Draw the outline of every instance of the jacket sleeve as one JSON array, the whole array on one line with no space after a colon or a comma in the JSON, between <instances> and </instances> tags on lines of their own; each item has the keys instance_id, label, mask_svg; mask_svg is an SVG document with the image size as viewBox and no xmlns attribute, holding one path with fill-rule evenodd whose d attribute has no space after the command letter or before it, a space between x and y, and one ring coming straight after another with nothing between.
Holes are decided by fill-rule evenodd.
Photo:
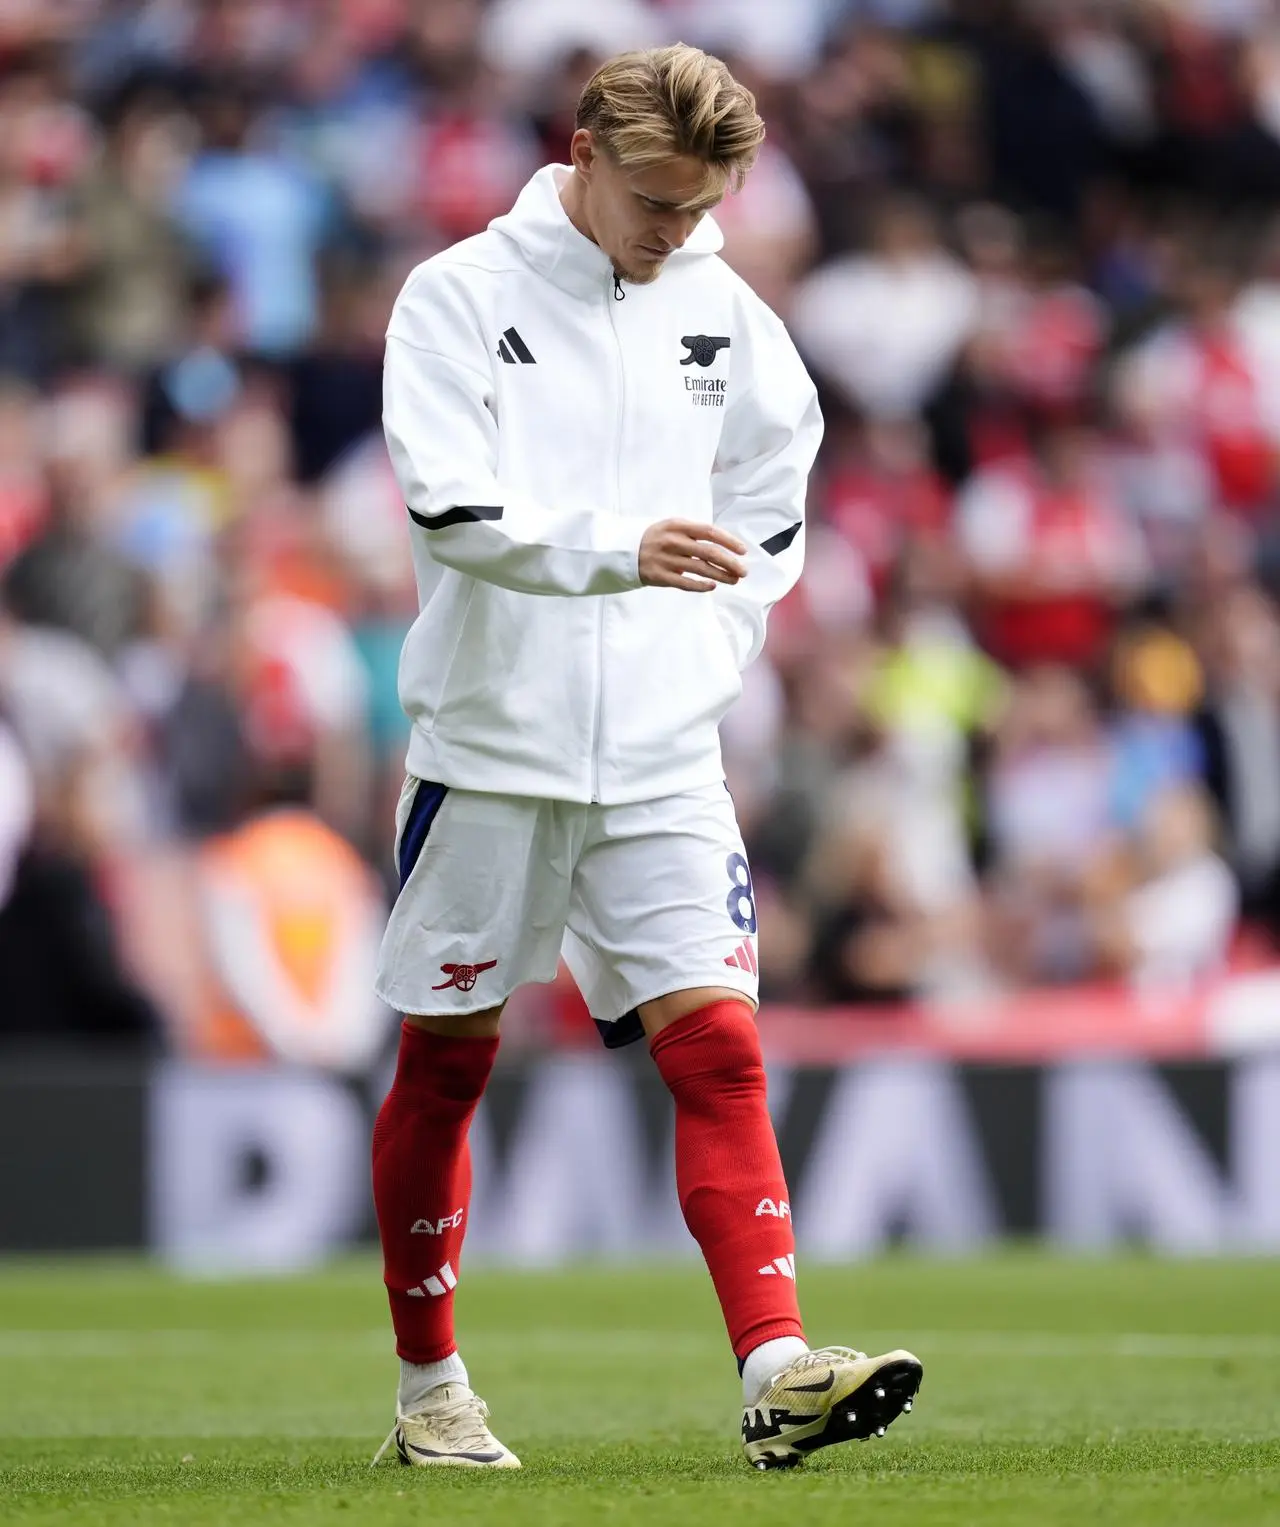
<instances>
[{"instance_id":1,"label":"jacket sleeve","mask_svg":"<svg viewBox=\"0 0 1280 1527\"><path fill-rule=\"evenodd\" d=\"M384 430L392 463L415 534L423 537L433 559L466 574L523 593L551 595L596 595L638 588L638 550L645 523L585 509L556 509L499 482L495 392L485 344L453 275L436 273L428 265L412 275L391 314L384 365Z\"/></svg>"},{"instance_id":2,"label":"jacket sleeve","mask_svg":"<svg viewBox=\"0 0 1280 1527\"><path fill-rule=\"evenodd\" d=\"M756 659L763 645L769 609L797 583L803 565L805 540L804 521L808 477L821 439L823 426L816 391L781 321L766 308L743 325L742 344L735 334L737 385L726 415L712 481L715 522L747 543L748 576L735 586L719 586L712 595L741 669Z\"/></svg>"}]
</instances>

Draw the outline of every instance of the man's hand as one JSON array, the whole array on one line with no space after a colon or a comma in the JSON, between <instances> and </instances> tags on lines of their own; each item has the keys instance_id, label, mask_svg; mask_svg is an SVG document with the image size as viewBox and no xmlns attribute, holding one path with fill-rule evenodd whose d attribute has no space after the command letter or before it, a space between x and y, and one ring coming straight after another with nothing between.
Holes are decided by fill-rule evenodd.
<instances>
[{"instance_id":1,"label":"man's hand","mask_svg":"<svg viewBox=\"0 0 1280 1527\"><path fill-rule=\"evenodd\" d=\"M708 593L718 584L734 585L747 575L745 560L747 546L736 537L713 525L675 519L654 523L645 533L639 547L638 568L642 584Z\"/></svg>"}]
</instances>

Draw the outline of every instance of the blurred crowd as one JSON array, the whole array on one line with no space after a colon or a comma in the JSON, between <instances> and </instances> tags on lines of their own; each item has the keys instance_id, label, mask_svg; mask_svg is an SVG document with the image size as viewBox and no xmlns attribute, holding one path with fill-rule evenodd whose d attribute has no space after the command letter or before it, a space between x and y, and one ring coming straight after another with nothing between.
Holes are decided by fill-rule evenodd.
<instances>
[{"instance_id":1,"label":"blurred crowd","mask_svg":"<svg viewBox=\"0 0 1280 1527\"><path fill-rule=\"evenodd\" d=\"M1184 982L1270 957L1280 909L1280 223L1280 8L1268 0L385 0L14 0L0 8L0 1036L108 1033L195 1054L292 1058L357 1070L379 1051L390 1022L368 991L392 874L390 834L407 733L394 690L400 642L417 608L404 519L379 432L381 338L392 299L411 266L502 213L538 164L565 157L578 90L605 55L680 38L718 51L757 92L770 136L745 190L719 209L728 259L786 319L821 388L828 432L812 485L808 565L724 729L726 764L752 857L766 998L807 1003L971 999L1035 984Z\"/></svg>"}]
</instances>

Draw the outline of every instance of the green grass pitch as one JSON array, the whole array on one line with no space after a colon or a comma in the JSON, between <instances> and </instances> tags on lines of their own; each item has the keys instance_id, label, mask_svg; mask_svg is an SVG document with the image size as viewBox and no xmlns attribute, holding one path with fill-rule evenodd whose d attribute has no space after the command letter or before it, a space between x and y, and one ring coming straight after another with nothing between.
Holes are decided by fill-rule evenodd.
<instances>
[{"instance_id":1,"label":"green grass pitch","mask_svg":"<svg viewBox=\"0 0 1280 1527\"><path fill-rule=\"evenodd\" d=\"M1280 1263L1064 1259L1013 1250L973 1261L942 1262L895 1256L864 1266L801 1270L810 1339L865 1346L911 1345L927 1365L920 1402L881 1440L829 1449L795 1472L758 1475L747 1469L736 1443L739 1389L708 1284L698 1268L554 1273L469 1272L458 1299L464 1351L498 1433L524 1458L516 1474L367 1467L390 1421L395 1371L375 1264L362 1258L307 1277L247 1282L185 1282L131 1262L95 1260L0 1264L0 1520L6 1523L205 1524L604 1524L874 1523L878 1527L990 1524L1186 1524L1280 1523Z\"/></svg>"}]
</instances>

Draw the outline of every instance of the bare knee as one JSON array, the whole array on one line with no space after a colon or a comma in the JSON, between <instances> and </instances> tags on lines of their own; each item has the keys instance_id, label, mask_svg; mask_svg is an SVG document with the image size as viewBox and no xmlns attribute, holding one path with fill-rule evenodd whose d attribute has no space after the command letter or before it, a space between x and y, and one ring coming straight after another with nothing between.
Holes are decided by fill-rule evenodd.
<instances>
[{"instance_id":1,"label":"bare knee","mask_svg":"<svg viewBox=\"0 0 1280 1527\"><path fill-rule=\"evenodd\" d=\"M410 1014L403 1015L406 1022L429 1033L444 1037L486 1039L498 1036L500 1022L505 1003L479 1012L459 1015L443 1014L420 1015Z\"/></svg>"},{"instance_id":2,"label":"bare knee","mask_svg":"<svg viewBox=\"0 0 1280 1527\"><path fill-rule=\"evenodd\" d=\"M675 991L640 1006L638 1012L646 1036L651 1040L665 1028L687 1015L717 1002L730 1001L740 1003L750 1012L754 1013L755 1005L750 997L733 988L707 987Z\"/></svg>"}]
</instances>

